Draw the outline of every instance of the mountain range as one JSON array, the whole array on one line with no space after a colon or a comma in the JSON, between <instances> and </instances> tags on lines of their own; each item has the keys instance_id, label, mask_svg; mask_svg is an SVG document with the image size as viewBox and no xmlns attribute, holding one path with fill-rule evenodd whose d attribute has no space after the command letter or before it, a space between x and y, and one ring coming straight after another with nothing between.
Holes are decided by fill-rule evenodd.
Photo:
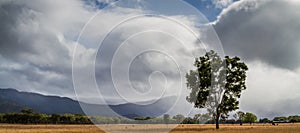
<instances>
[{"instance_id":1,"label":"mountain range","mask_svg":"<svg viewBox=\"0 0 300 133\"><path fill-rule=\"evenodd\" d=\"M49 114L64 114L68 113L75 114L83 114L85 113L90 116L99 116L114 117L120 115L130 118L144 116L155 117L159 116L168 111L170 107L170 103L176 99L176 97L169 97L163 98L150 105L141 105L133 103L128 103L116 105L111 105L91 104L74 100L66 97L52 96L40 95L42 94L27 92L22 92L15 89L0 89L0 113L19 112L25 108L33 109L35 112Z\"/></svg>"}]
</instances>

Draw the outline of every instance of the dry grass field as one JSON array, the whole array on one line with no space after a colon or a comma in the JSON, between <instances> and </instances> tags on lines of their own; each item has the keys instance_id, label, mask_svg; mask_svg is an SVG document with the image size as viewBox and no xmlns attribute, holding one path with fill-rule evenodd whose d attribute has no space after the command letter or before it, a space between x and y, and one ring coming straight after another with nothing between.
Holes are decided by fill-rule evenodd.
<instances>
[{"instance_id":1,"label":"dry grass field","mask_svg":"<svg viewBox=\"0 0 300 133\"><path fill-rule=\"evenodd\" d=\"M98 127L94 125L18 125L2 124L0 127L0 133L105 133L105 131L111 132L122 133L138 133L140 132L145 133L149 132L150 133L159 133L168 132L170 127L175 125L167 125L169 126L163 125L98 125ZM220 125L220 130L215 130L213 125L180 125L176 128L171 130L170 133L196 133L200 132L205 133L296 133L300 132L300 124L280 124L277 126L273 126L269 124L258 124L254 125L245 125L241 126L237 125Z\"/></svg>"}]
</instances>

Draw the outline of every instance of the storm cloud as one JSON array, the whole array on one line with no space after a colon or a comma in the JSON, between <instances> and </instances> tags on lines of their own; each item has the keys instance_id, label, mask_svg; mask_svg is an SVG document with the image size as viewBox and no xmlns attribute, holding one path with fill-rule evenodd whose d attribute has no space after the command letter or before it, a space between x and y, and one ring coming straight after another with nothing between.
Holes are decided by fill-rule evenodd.
<instances>
[{"instance_id":1,"label":"storm cloud","mask_svg":"<svg viewBox=\"0 0 300 133\"><path fill-rule=\"evenodd\" d=\"M11 1L9 0L0 2L0 16L2 21L0 23L0 33L1 37L0 41L1 73L1 87L5 88L9 87L28 91L32 91L47 94L65 94L69 96L73 95L72 82L70 78L71 74L71 53L75 43L72 39L75 38L75 34L71 34L76 28L79 29L84 25L84 16L90 13L84 9L84 8L80 1L66 1L62 2L54 1ZM83 17L80 19L74 17L73 13ZM65 25L65 23L73 23L71 24Z\"/></svg>"},{"instance_id":2,"label":"storm cloud","mask_svg":"<svg viewBox=\"0 0 300 133\"><path fill-rule=\"evenodd\" d=\"M232 56L240 56L249 66L247 82L248 89L243 93L241 101L241 110L256 112L259 116L271 117L277 115L296 114L300 107L296 102L300 97L299 95L300 91L299 87L300 83L299 79L300 59L299 48L300 50L300 40L299 36L300 32L300 16L299 14L300 2L296 0L245 0L236 2L223 11L216 21L213 24L218 34L224 48L225 53Z\"/></svg>"},{"instance_id":3,"label":"storm cloud","mask_svg":"<svg viewBox=\"0 0 300 133\"><path fill-rule=\"evenodd\" d=\"M169 95L174 94L178 79L177 68L170 57L156 51L134 55L135 51L152 47L164 49L178 62L185 65L181 68L187 70L192 68L193 58L189 55L201 56L205 51L192 36L189 32L171 23L155 18L145 18L125 24L114 32L100 49L94 44L99 44L114 23L146 12L140 8L131 8L121 7L109 12L102 12L99 16L93 16L100 10L99 8L115 0L85 1L76 0L52 1L26 0L22 1L6 0L0 2L0 62L0 88L15 88L21 90L53 95L65 96L76 98L72 78L72 60L75 47L78 54L80 65L74 67L80 70L80 78L82 90L77 90L79 99L92 103L98 96L98 91L91 90L93 82L85 78L88 72L95 72L98 84L104 93L111 94L113 89L109 81L111 77L111 65L113 57L116 56L116 66L113 70L120 71L128 68L119 64L132 61L130 79L134 88L141 92L146 91L153 86L159 86L164 83L165 79L159 72L151 76L152 72L159 70L168 77L170 91ZM296 0L243 0L239 1L229 0L224 1L214 0L214 4L224 9L216 21L212 23L223 45L225 53L231 56L240 56L249 66L247 84L248 88L242 95L240 106L241 110L254 112L260 116L269 117L276 115L295 114L300 107L295 101L300 98L299 82L300 68L300 44L300 11L300 2ZM117 50L120 44L133 33L148 30L154 27L160 27L156 30L165 30L181 36L176 39L183 40L189 47L184 47L177 41L156 31L156 34L142 34L138 37L126 41L121 48ZM187 25L194 30L200 29L193 16L181 15L174 13L169 16ZM119 98L108 94L105 98L112 103L124 103ZM77 44L77 39L83 27L93 17L93 21L85 29L85 34L81 34L81 39ZM207 30L198 31L196 36L205 37ZM119 81L120 85L129 85L124 81ZM94 69L85 70L92 65L96 65ZM133 61L128 57L135 57ZM151 95L145 99L152 99ZM217 43L213 41L208 43Z\"/></svg>"},{"instance_id":4,"label":"storm cloud","mask_svg":"<svg viewBox=\"0 0 300 133\"><path fill-rule=\"evenodd\" d=\"M300 24L300 17L299 12L300 2L296 1L280 0L271 0L273 1L265 0L261 1L251 0L247 0L241 1L235 3L221 13L215 25L216 30L224 47L225 51L232 55L238 55L249 61L257 60L261 60L277 67L293 70L297 69L300 65L300 55L299 51L300 47L299 43L300 41L299 34Z\"/></svg>"}]
</instances>

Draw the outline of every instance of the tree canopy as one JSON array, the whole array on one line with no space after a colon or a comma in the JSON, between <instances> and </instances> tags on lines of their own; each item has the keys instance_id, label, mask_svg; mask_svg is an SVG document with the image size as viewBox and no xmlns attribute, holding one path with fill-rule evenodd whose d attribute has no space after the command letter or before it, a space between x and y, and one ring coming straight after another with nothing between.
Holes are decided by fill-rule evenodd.
<instances>
[{"instance_id":1,"label":"tree canopy","mask_svg":"<svg viewBox=\"0 0 300 133\"><path fill-rule=\"evenodd\" d=\"M187 88L191 91L189 96L187 96L187 101L194 104L195 108L206 108L213 116L215 120L217 130L219 127L219 119L220 117L224 118L227 117L229 112L238 109L239 101L238 100L241 96L241 92L247 88L245 83L246 79L246 72L248 69L247 65L241 61L239 57L235 57L231 58L227 55L223 60L219 55L213 51L209 51L203 56L195 59L194 65L196 68L196 70L190 70L186 75L187 84Z\"/></svg>"},{"instance_id":2,"label":"tree canopy","mask_svg":"<svg viewBox=\"0 0 300 133\"><path fill-rule=\"evenodd\" d=\"M248 112L243 116L242 122L243 121L245 123L250 123L251 124L257 121L257 116L255 114Z\"/></svg>"},{"instance_id":3,"label":"tree canopy","mask_svg":"<svg viewBox=\"0 0 300 133\"><path fill-rule=\"evenodd\" d=\"M233 117L237 119L239 119L237 120L241 123L239 124L242 125L242 119L245 113L241 111L236 112L233 116Z\"/></svg>"}]
</instances>

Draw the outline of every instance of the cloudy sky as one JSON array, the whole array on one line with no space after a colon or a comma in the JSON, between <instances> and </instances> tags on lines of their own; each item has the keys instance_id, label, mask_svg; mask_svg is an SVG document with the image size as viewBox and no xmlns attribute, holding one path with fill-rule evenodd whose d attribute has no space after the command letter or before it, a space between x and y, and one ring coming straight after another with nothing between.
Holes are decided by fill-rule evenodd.
<instances>
[{"instance_id":1,"label":"cloudy sky","mask_svg":"<svg viewBox=\"0 0 300 133\"><path fill-rule=\"evenodd\" d=\"M290 115L299 114L300 85L300 36L300 0L189 0L183 1L167 0L163 2L156 0L148 1L138 0L134 1L96 0L47 0L43 1L37 0L1 0L0 5L0 62L0 88L14 88L22 91L35 92L50 95L66 96L88 102L101 103L106 102L115 104L129 102L146 101L168 96L180 96L184 99L187 93L184 76L185 72L193 68L193 58L204 54L206 49L214 49L222 55L239 56L248 64L249 68L247 82L247 90L243 92L240 104L241 110L253 112L262 117L271 117L277 115ZM145 14L152 14L161 16L145 16Z\"/></svg>"}]
</instances>

